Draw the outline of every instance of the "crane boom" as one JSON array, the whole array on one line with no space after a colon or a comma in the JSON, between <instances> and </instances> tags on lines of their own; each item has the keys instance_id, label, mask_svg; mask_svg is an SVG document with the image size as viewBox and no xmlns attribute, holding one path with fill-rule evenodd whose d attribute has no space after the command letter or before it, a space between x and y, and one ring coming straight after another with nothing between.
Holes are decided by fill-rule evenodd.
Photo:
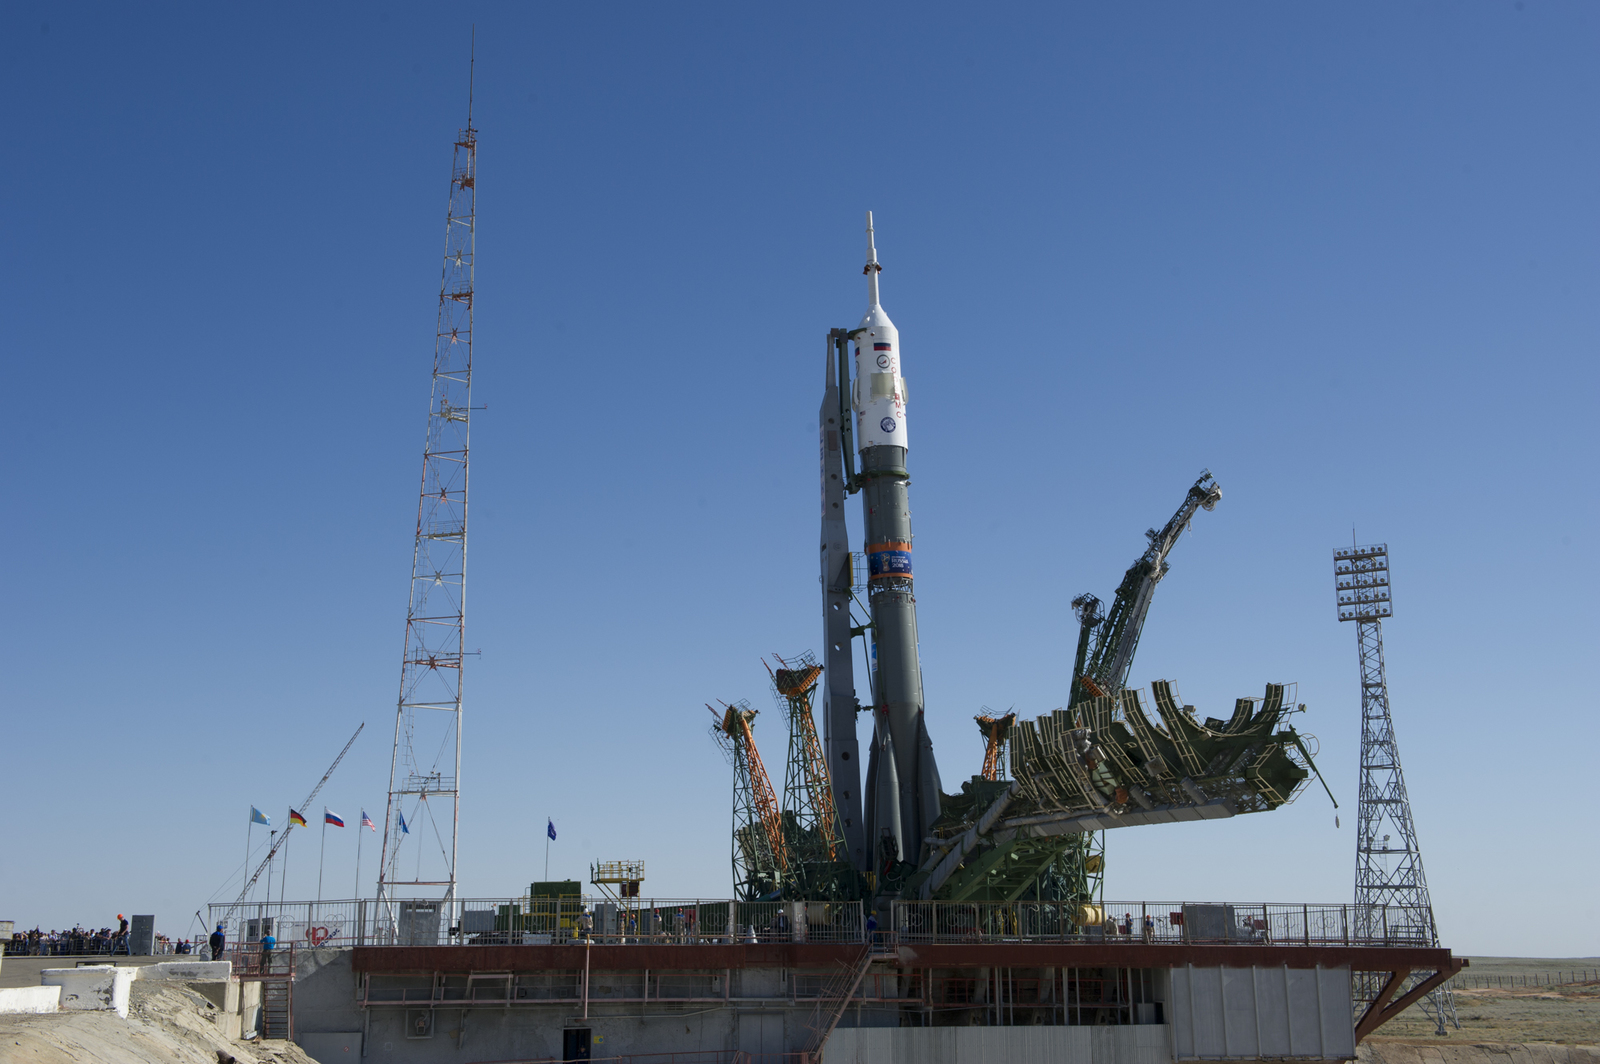
<instances>
[{"instance_id":1,"label":"crane boom","mask_svg":"<svg viewBox=\"0 0 1600 1064\"><path fill-rule=\"evenodd\" d=\"M262 873L266 869L278 850L284 845L295 825L290 821L282 834L274 843L266 856L246 883L240 895L222 916L226 921L243 903ZM317 796L364 728L364 721L356 730L313 789L300 805L302 810L311 806Z\"/></svg>"},{"instance_id":2,"label":"crane boom","mask_svg":"<svg viewBox=\"0 0 1600 1064\"><path fill-rule=\"evenodd\" d=\"M1072 605L1081 625L1069 706L1092 697L1115 694L1124 687L1157 584L1169 570L1166 559L1198 509L1213 510L1223 493L1209 470L1205 469L1188 491L1182 504L1162 528L1147 530L1147 550L1128 568L1117 590L1109 613L1100 614L1100 600L1086 593L1073 600Z\"/></svg>"}]
</instances>

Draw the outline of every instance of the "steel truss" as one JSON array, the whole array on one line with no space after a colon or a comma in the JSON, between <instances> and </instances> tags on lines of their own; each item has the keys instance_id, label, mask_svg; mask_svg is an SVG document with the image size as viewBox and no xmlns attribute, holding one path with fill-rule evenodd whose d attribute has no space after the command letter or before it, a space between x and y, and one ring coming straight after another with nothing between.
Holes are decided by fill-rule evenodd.
<instances>
[{"instance_id":1,"label":"steel truss","mask_svg":"<svg viewBox=\"0 0 1600 1064\"><path fill-rule=\"evenodd\" d=\"M1355 890L1355 934L1365 941L1377 936L1437 948L1439 940L1402 768L1387 694L1381 619L1392 616L1386 543L1335 549L1334 553L1339 621L1356 621L1362 696L1362 721ZM1446 1022L1460 1028L1453 996L1448 984L1440 984L1416 1002L1444 1035ZM1357 973L1354 991L1359 1014L1384 991L1388 973ZM1401 996L1422 981L1423 975L1413 973Z\"/></svg>"}]
</instances>

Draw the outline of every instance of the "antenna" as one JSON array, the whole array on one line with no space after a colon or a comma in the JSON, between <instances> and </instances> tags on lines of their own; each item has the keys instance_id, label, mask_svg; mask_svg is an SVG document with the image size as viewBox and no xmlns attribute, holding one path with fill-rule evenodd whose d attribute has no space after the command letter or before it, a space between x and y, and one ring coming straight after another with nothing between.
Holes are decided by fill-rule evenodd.
<instances>
[{"instance_id":1,"label":"antenna","mask_svg":"<svg viewBox=\"0 0 1600 1064\"><path fill-rule=\"evenodd\" d=\"M472 28L469 49L469 105L467 125L468 131L472 130L472 117L475 76L475 23Z\"/></svg>"},{"instance_id":2,"label":"antenna","mask_svg":"<svg viewBox=\"0 0 1600 1064\"><path fill-rule=\"evenodd\" d=\"M377 889L380 908L392 915L401 894L442 901L448 927L456 927L464 658L472 653L464 651L469 460L474 304L476 132L471 128L470 124L455 138L432 372L432 389L425 441L386 817ZM399 863L401 849L417 851L412 873L403 873ZM433 832L411 832L430 820ZM431 941L420 939L411 944L437 945L437 933ZM436 850L423 843L430 833L437 844Z\"/></svg>"}]
</instances>

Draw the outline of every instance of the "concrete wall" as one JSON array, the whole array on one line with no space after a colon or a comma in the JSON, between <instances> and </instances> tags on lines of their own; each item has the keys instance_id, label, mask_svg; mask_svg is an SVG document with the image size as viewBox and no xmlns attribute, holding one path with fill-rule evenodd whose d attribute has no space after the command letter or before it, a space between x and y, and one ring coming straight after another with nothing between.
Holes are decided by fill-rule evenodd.
<instances>
[{"instance_id":1,"label":"concrete wall","mask_svg":"<svg viewBox=\"0 0 1600 1064\"><path fill-rule=\"evenodd\" d=\"M1257 1059L1348 1060L1355 1057L1350 969L1228 968L1188 967L1171 969L1165 996L1167 1022L1171 1025L1174 1060L1253 1060Z\"/></svg>"},{"instance_id":2,"label":"concrete wall","mask_svg":"<svg viewBox=\"0 0 1600 1064\"><path fill-rule=\"evenodd\" d=\"M58 1012L61 992L60 985L0 989L0 1014L46 1014Z\"/></svg>"},{"instance_id":3,"label":"concrete wall","mask_svg":"<svg viewBox=\"0 0 1600 1064\"><path fill-rule=\"evenodd\" d=\"M824 1051L823 1064L1067 1064L1170 1064L1169 1031L1165 1024L1097 1027L1079 1026L880 1028L841 1029L833 1033Z\"/></svg>"},{"instance_id":4,"label":"concrete wall","mask_svg":"<svg viewBox=\"0 0 1600 1064\"><path fill-rule=\"evenodd\" d=\"M70 1010L112 1010L123 1018L127 1018L131 983L138 974L137 968L97 965L78 968L55 968L42 970L40 978L41 985L60 987L60 1008Z\"/></svg>"}]
</instances>

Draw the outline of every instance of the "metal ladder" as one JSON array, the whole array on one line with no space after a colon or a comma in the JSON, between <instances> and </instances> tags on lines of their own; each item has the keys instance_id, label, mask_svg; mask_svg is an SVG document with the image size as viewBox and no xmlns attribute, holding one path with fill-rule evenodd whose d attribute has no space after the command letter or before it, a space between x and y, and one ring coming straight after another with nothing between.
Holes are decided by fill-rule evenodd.
<instances>
[{"instance_id":1,"label":"metal ladder","mask_svg":"<svg viewBox=\"0 0 1600 1064\"><path fill-rule=\"evenodd\" d=\"M261 1038L266 1039L277 1039L292 1040L294 1036L293 1013L293 977L283 978L266 978L261 980L262 993L261 1006Z\"/></svg>"}]
</instances>

